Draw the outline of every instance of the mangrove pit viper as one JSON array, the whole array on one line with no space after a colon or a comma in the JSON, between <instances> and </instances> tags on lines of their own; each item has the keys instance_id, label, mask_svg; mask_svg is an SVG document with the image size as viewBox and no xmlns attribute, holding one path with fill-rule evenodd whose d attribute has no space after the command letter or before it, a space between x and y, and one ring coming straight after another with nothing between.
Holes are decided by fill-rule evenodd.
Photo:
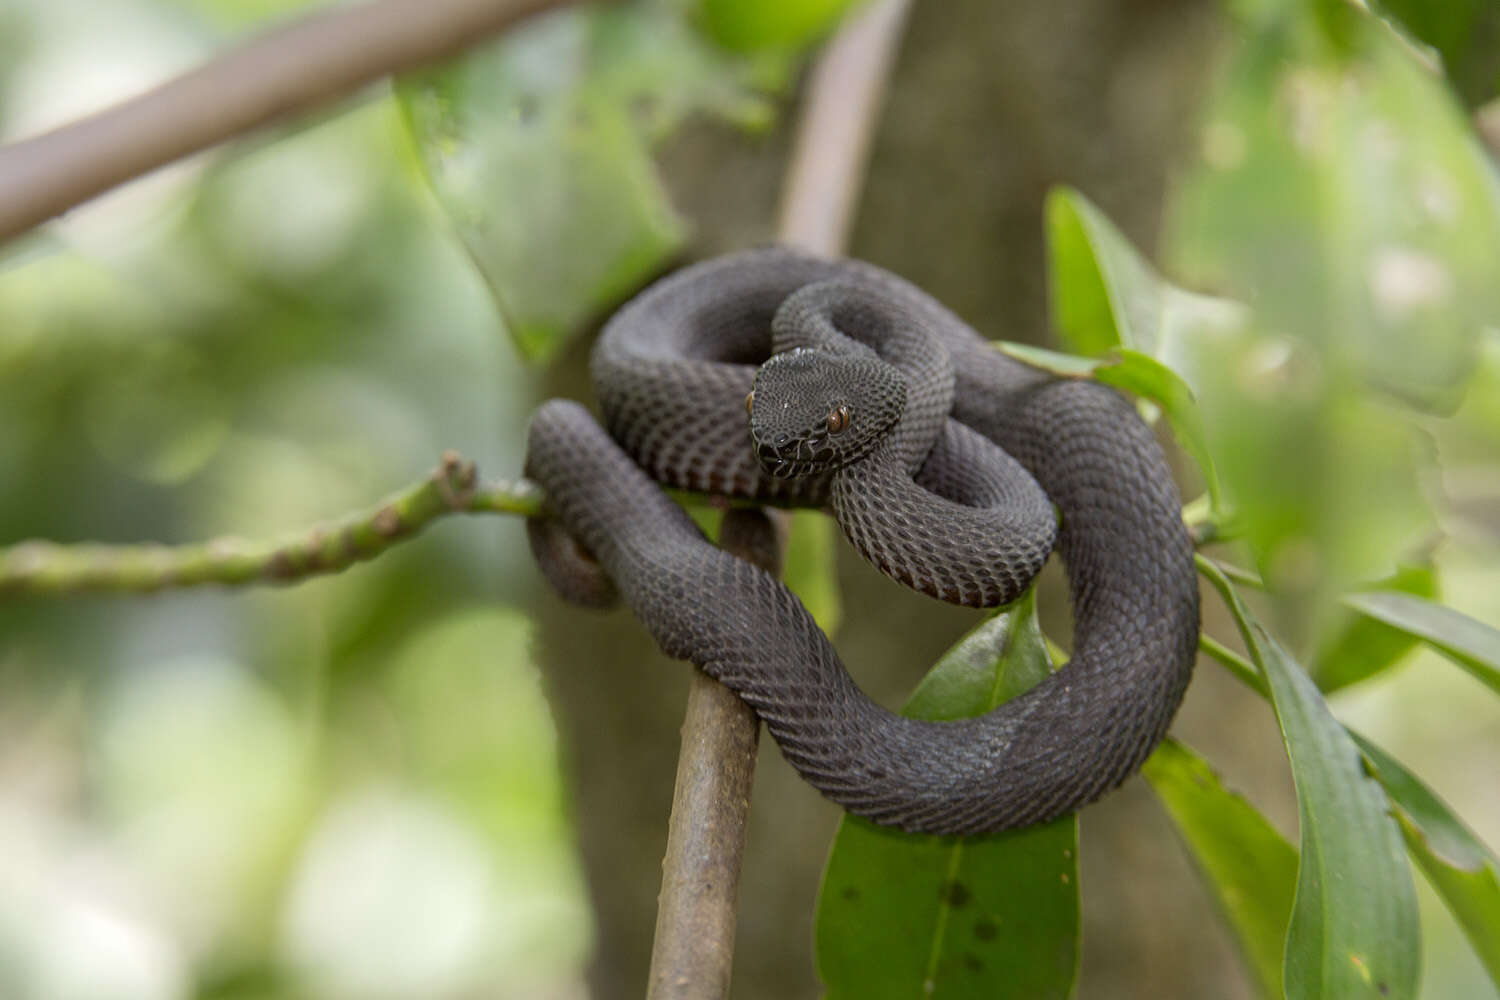
<instances>
[{"instance_id":1,"label":"mangrove pit viper","mask_svg":"<svg viewBox=\"0 0 1500 1000\"><path fill-rule=\"evenodd\" d=\"M1164 735L1189 682L1200 618L1192 550L1167 462L1131 402L1103 384L1054 376L1010 359L918 288L874 266L771 248L729 255L681 270L647 289L612 316L593 353L591 368L608 433L577 403L549 400L530 421L526 473L545 489L552 519L529 522L533 549L558 590L583 603L606 603L616 590L670 656L691 661L741 695L806 780L852 813L911 831L968 835L1029 825L1077 810L1132 775ZM937 723L900 717L865 697L803 605L772 575L711 545L660 485L781 505L831 506L850 543L886 574L933 597L973 606L999 606L1021 595L1057 543L1068 572L1076 617L1071 661L1032 689L982 717Z\"/></svg>"}]
</instances>

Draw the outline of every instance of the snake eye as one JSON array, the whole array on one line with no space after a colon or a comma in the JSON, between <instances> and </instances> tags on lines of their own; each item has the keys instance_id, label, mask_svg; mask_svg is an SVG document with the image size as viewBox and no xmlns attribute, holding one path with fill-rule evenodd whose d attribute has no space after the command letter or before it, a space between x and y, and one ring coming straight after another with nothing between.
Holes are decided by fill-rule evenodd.
<instances>
[{"instance_id":1,"label":"snake eye","mask_svg":"<svg viewBox=\"0 0 1500 1000\"><path fill-rule=\"evenodd\" d=\"M745 397L745 406L747 415L751 415L752 411L754 396L754 392L752 391Z\"/></svg>"},{"instance_id":2,"label":"snake eye","mask_svg":"<svg viewBox=\"0 0 1500 1000\"><path fill-rule=\"evenodd\" d=\"M828 413L826 425L829 433L835 435L841 434L849 427L852 415L850 407L846 404L841 404Z\"/></svg>"}]
</instances>

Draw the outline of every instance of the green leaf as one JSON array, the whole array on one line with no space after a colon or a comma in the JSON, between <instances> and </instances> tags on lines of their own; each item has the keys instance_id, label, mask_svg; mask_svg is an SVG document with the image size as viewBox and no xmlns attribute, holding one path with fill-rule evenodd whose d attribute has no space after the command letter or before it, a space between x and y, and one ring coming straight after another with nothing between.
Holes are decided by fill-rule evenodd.
<instances>
[{"instance_id":1,"label":"green leaf","mask_svg":"<svg viewBox=\"0 0 1500 1000\"><path fill-rule=\"evenodd\" d=\"M1419 929L1414 890L1396 824L1388 814L1385 793L1365 773L1358 750L1345 729L1333 718L1317 688L1274 638L1255 622L1223 574L1200 556L1198 567L1220 592L1233 615L1252 658L1265 677L1291 765L1298 799L1301 846L1297 890L1285 955L1284 980L1288 1000L1334 997L1414 998L1419 960Z\"/></svg>"},{"instance_id":2,"label":"green leaf","mask_svg":"<svg viewBox=\"0 0 1500 1000\"><path fill-rule=\"evenodd\" d=\"M841 17L854 3L849 0L701 0L701 13L708 32L719 43L733 50L744 51L771 48L795 48L814 41L831 31Z\"/></svg>"},{"instance_id":3,"label":"green leaf","mask_svg":"<svg viewBox=\"0 0 1500 1000\"><path fill-rule=\"evenodd\" d=\"M1346 605L1367 616L1422 640L1464 668L1495 691L1500 692L1500 630L1470 617L1452 608L1408 594L1391 591L1349 594L1343 599Z\"/></svg>"},{"instance_id":4,"label":"green leaf","mask_svg":"<svg viewBox=\"0 0 1500 1000\"><path fill-rule=\"evenodd\" d=\"M1103 213L1078 191L1058 186L1048 193L1045 210L1048 241L1049 287L1052 317L1064 344L1075 353L1097 356L1121 345L1153 354L1162 321L1162 282L1145 259Z\"/></svg>"},{"instance_id":5,"label":"green leaf","mask_svg":"<svg viewBox=\"0 0 1500 1000\"><path fill-rule=\"evenodd\" d=\"M1448 80L1470 106L1477 106L1500 93L1500 6L1492 0L1376 0L1370 7L1392 19L1417 39L1433 47L1440 54Z\"/></svg>"},{"instance_id":6,"label":"green leaf","mask_svg":"<svg viewBox=\"0 0 1500 1000\"><path fill-rule=\"evenodd\" d=\"M1171 817L1233 932L1262 997L1277 1000L1282 996L1282 967L1283 951L1297 878L1298 853L1247 800L1225 788L1207 762L1177 741L1168 738L1145 763L1142 772Z\"/></svg>"},{"instance_id":7,"label":"green leaf","mask_svg":"<svg viewBox=\"0 0 1500 1000\"><path fill-rule=\"evenodd\" d=\"M1411 634L1364 615L1346 611L1341 614L1322 643L1313 663L1311 673L1325 694L1376 675L1394 666L1414 647L1416 640ZM1373 584L1371 589L1399 591L1425 598L1437 597L1437 579L1431 566L1404 566L1391 576Z\"/></svg>"},{"instance_id":8,"label":"green leaf","mask_svg":"<svg viewBox=\"0 0 1500 1000\"><path fill-rule=\"evenodd\" d=\"M762 90L783 84L791 63L786 59L732 57L698 36L667 3L644 3L569 9L534 19L501 40L441 68L410 75L398 81L397 94L437 196L494 296L520 351L530 360L550 359L584 323L627 295L670 260L686 242L687 224L674 211L651 158L651 147L694 112L709 111L749 127L765 127L773 114Z\"/></svg>"},{"instance_id":9,"label":"green leaf","mask_svg":"<svg viewBox=\"0 0 1500 1000\"><path fill-rule=\"evenodd\" d=\"M1394 806L1408 849L1457 920L1496 985L1500 986L1500 873L1500 861L1432 791L1377 746L1357 733L1351 733Z\"/></svg>"},{"instance_id":10,"label":"green leaf","mask_svg":"<svg viewBox=\"0 0 1500 1000\"><path fill-rule=\"evenodd\" d=\"M1104 359L1087 359L1026 345L1002 342L995 345L1003 352L1019 361L1051 372L1061 377L1090 378L1125 390L1158 405L1172 426L1180 444L1196 462L1212 501L1213 511L1210 516L1222 516L1220 487L1212 453L1209 448L1196 398L1187 383L1173 370L1150 356L1129 348L1114 348Z\"/></svg>"},{"instance_id":11,"label":"green leaf","mask_svg":"<svg viewBox=\"0 0 1500 1000\"><path fill-rule=\"evenodd\" d=\"M995 836L961 839L905 834L846 815L838 830L820 891L816 927L817 964L831 1000L890 1000L926 997L1043 1000L1071 995L1078 963L1079 925L1076 817L1065 817L1046 825ZM1051 665L1035 616L1034 595L1029 593L975 629L941 659L910 699L903 713L926 719L952 719L980 714L1028 689L1047 675Z\"/></svg>"}]
</instances>

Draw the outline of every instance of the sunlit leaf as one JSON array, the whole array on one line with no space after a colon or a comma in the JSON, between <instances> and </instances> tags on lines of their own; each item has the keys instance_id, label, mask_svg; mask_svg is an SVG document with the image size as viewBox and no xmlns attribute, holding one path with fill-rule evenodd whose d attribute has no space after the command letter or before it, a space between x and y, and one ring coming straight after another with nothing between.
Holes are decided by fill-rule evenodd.
<instances>
[{"instance_id":1,"label":"sunlit leaf","mask_svg":"<svg viewBox=\"0 0 1500 1000\"><path fill-rule=\"evenodd\" d=\"M996 836L960 839L903 834L846 815L837 834L824 877L817 910L816 941L819 972L833 1000L892 1000L922 997L1044 1000L1071 996L1078 960L1079 913L1076 817L1065 817L1045 825ZM1026 690L1046 676L1051 665L1035 618L1034 596L1028 594L969 634L941 659L904 708L905 714L933 720L978 715Z\"/></svg>"},{"instance_id":2,"label":"sunlit leaf","mask_svg":"<svg viewBox=\"0 0 1500 1000\"><path fill-rule=\"evenodd\" d=\"M1177 741L1166 739L1146 762L1141 771L1168 812L1231 928L1262 997L1277 1000L1281 997L1283 952L1297 879L1298 853L1247 800L1225 788L1207 762Z\"/></svg>"},{"instance_id":3,"label":"sunlit leaf","mask_svg":"<svg viewBox=\"0 0 1500 1000\"><path fill-rule=\"evenodd\" d=\"M1340 621L1327 634L1311 667L1311 673L1325 694L1376 675L1396 664L1415 646L1416 638L1409 633L1366 616L1351 612L1342 612ZM1425 598L1437 597L1437 580L1432 566L1403 566L1393 575L1375 583L1371 589L1397 591Z\"/></svg>"},{"instance_id":4,"label":"sunlit leaf","mask_svg":"<svg viewBox=\"0 0 1500 1000\"><path fill-rule=\"evenodd\" d=\"M733 57L700 37L669 4L642 2L628 5L569 9L535 19L501 40L444 67L406 77L397 92L441 203L492 291L521 352L533 361L549 358L589 319L628 294L669 261L686 240L687 223L676 214L656 172L650 148L693 112L708 111L752 128L768 125L772 112L763 89L783 83L790 61Z\"/></svg>"},{"instance_id":5,"label":"sunlit leaf","mask_svg":"<svg viewBox=\"0 0 1500 1000\"><path fill-rule=\"evenodd\" d=\"M1298 884L1285 954L1284 983L1288 1000L1309 1000L1326 997L1412 998L1416 995L1420 935L1414 889L1396 824L1388 814L1385 792L1364 772L1358 748L1328 709L1318 689L1281 646L1253 619L1222 574L1200 557L1199 568L1224 596L1254 662L1265 675L1290 762L1298 798L1300 837Z\"/></svg>"},{"instance_id":6,"label":"sunlit leaf","mask_svg":"<svg viewBox=\"0 0 1500 1000\"><path fill-rule=\"evenodd\" d=\"M1389 30L1352 4L1280 5L1241 37L1204 118L1200 165L1188 173L1173 198L1165 243L1174 273L1249 305L1250 320L1238 331L1210 331L1179 344L1192 364L1173 363L1197 393L1223 485L1272 593L1281 632L1311 644L1336 620L1334 599L1363 582L1389 575L1432 528L1432 514L1418 478L1429 457L1412 426L1410 408L1448 412L1458 402L1475 366L1482 331L1500 321L1500 285L1493 280L1493 262L1500 257L1500 184L1465 115L1442 85Z\"/></svg>"},{"instance_id":7,"label":"sunlit leaf","mask_svg":"<svg viewBox=\"0 0 1500 1000\"><path fill-rule=\"evenodd\" d=\"M1495 691L1500 692L1500 630L1470 617L1452 608L1408 594L1391 591L1352 594L1345 597L1344 603L1367 616L1421 639L1457 663Z\"/></svg>"},{"instance_id":8,"label":"sunlit leaf","mask_svg":"<svg viewBox=\"0 0 1500 1000\"><path fill-rule=\"evenodd\" d=\"M1167 243L1174 266L1196 284L1214 287L1252 305L1263 331L1289 336L1311 350L1319 370L1311 374L1327 389L1350 371L1416 404L1449 409L1473 366L1479 330L1500 318L1500 287L1493 279L1493 262L1500 254L1500 184L1468 121L1447 92L1388 32L1352 5L1332 5L1340 38L1329 38L1328 22L1303 15L1278 18L1239 44L1222 89L1210 105L1202 140L1203 161L1180 189Z\"/></svg>"}]
</instances>

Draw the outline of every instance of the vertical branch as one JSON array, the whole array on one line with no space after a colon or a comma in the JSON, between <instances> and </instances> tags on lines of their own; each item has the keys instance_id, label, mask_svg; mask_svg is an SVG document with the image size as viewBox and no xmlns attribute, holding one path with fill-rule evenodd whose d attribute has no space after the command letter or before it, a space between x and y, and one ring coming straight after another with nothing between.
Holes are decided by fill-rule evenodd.
<instances>
[{"instance_id":1,"label":"vertical branch","mask_svg":"<svg viewBox=\"0 0 1500 1000\"><path fill-rule=\"evenodd\" d=\"M694 674L686 710L651 964L648 1000L710 1000L728 995L735 928L735 911L758 735L758 720L734 693L700 671ZM870 143L910 0L876 0L838 32L812 70L786 180L777 230L781 241L827 256L841 253L847 239ZM775 513L739 509L726 512L720 541L724 548L778 575L784 546Z\"/></svg>"}]
</instances>

